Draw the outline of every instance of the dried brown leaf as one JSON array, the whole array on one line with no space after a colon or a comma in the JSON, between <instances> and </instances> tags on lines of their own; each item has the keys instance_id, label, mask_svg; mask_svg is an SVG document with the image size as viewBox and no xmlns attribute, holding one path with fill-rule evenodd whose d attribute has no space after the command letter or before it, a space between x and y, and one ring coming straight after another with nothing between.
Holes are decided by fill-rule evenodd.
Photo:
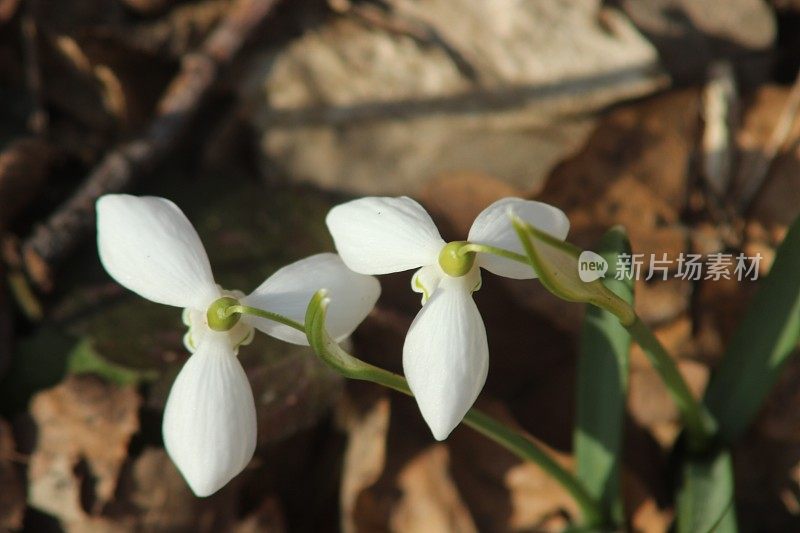
<instances>
[{"instance_id":1,"label":"dried brown leaf","mask_svg":"<svg viewBox=\"0 0 800 533\"><path fill-rule=\"evenodd\" d=\"M362 491L376 482L380 477L384 469L386 458L386 443L389 426L390 414L389 399L385 397L378 400L365 413L357 413L355 409L344 401L342 407L348 434L348 442L344 458L340 498L342 517L342 529L346 532L353 532L357 531L354 515L358 498Z\"/></svg>"},{"instance_id":2,"label":"dried brown leaf","mask_svg":"<svg viewBox=\"0 0 800 533\"><path fill-rule=\"evenodd\" d=\"M182 477L164 450L155 448L146 448L134 462L122 485L121 499L128 505L121 507L129 512L117 519L116 524L129 523L131 531L228 531L237 518L236 513L236 501L240 494L237 490L237 480L226 488L206 499L200 499L193 495Z\"/></svg>"},{"instance_id":3,"label":"dried brown leaf","mask_svg":"<svg viewBox=\"0 0 800 533\"><path fill-rule=\"evenodd\" d=\"M510 469L507 473L505 481L510 495L512 510L508 525L513 529L527 529L534 528L538 531L562 531L567 524L563 513L565 509L573 516L579 516L579 511L573 500L565 490L539 467L531 463L520 463ZM560 455L559 460L564 464L572 464L567 455Z\"/></svg>"},{"instance_id":4,"label":"dried brown leaf","mask_svg":"<svg viewBox=\"0 0 800 533\"><path fill-rule=\"evenodd\" d=\"M78 523L97 515L114 496L120 471L127 458L130 438L139 430L138 410L141 400L134 387L117 387L90 375L70 377L54 388L40 392L31 401L30 411L37 430L37 444L31 456L28 474L30 505L58 517L66 524Z\"/></svg>"},{"instance_id":5,"label":"dried brown leaf","mask_svg":"<svg viewBox=\"0 0 800 533\"><path fill-rule=\"evenodd\" d=\"M460 492L480 531L504 531L515 530L560 531L567 525L570 517L577 517L579 512L575 502L565 490L538 466L525 461L474 431L464 428L453 433L448 442L451 451L452 473ZM503 403L496 401L488 401L485 394L478 407L510 426L526 432ZM562 385L551 391L536 391L540 396L530 404L541 406L544 397L562 422L566 417L560 413L565 403L559 394L566 391ZM540 439L527 435L558 462L568 469L573 469L572 459L566 454L555 449ZM528 413L533 410L517 404L514 409Z\"/></svg>"},{"instance_id":6,"label":"dried brown leaf","mask_svg":"<svg viewBox=\"0 0 800 533\"><path fill-rule=\"evenodd\" d=\"M788 88L767 86L761 88L756 94L744 117L743 126L738 136L743 152L739 180L740 187L746 186L742 179L753 178L753 172L751 168L760 164L766 159L770 159L770 163L763 186L752 206L752 215L768 228L786 228L800 212L800 119L796 118L787 133L786 139L776 154L769 154L772 131L784 112L790 92Z\"/></svg>"},{"instance_id":7,"label":"dried brown leaf","mask_svg":"<svg viewBox=\"0 0 800 533\"><path fill-rule=\"evenodd\" d=\"M641 533L661 533L668 531L673 519L673 514L671 510L660 507L656 499L639 476L623 469L623 482L631 530Z\"/></svg>"},{"instance_id":8,"label":"dried brown leaf","mask_svg":"<svg viewBox=\"0 0 800 533\"><path fill-rule=\"evenodd\" d=\"M680 415L665 385L652 366L642 364L641 360L644 356L637 347L633 349L631 371L629 382L629 391L628 408L633 419L642 426L647 428L658 443L665 449L669 449L674 443L681 429ZM678 360L678 369L696 398L701 398L710 376L708 367L691 360Z\"/></svg>"},{"instance_id":9,"label":"dried brown leaf","mask_svg":"<svg viewBox=\"0 0 800 533\"><path fill-rule=\"evenodd\" d=\"M407 533L472 533L478 531L476 526L454 483L449 471L449 453L445 445L439 444L431 447L421 453L407 464L398 474L398 484L402 492L401 498L392 511L390 525L392 530Z\"/></svg>"}]
</instances>

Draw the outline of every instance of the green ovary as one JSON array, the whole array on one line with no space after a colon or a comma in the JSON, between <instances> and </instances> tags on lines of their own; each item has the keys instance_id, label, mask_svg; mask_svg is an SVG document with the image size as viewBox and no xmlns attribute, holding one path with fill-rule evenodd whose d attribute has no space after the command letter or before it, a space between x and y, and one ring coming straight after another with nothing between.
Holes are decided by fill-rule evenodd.
<instances>
[{"instance_id":1,"label":"green ovary","mask_svg":"<svg viewBox=\"0 0 800 533\"><path fill-rule=\"evenodd\" d=\"M468 243L465 241L455 241L447 244L443 247L439 255L438 261L441 268L447 275L454 277L461 277L469 273L473 266L475 261L475 252L468 252L464 254L459 253L460 249Z\"/></svg>"},{"instance_id":2,"label":"green ovary","mask_svg":"<svg viewBox=\"0 0 800 533\"><path fill-rule=\"evenodd\" d=\"M235 313L228 315L226 312L229 307L240 304L237 299L230 297L222 297L213 302L209 307L207 313L207 322L210 329L221 332L228 331L232 329L239 321L241 314Z\"/></svg>"}]
</instances>

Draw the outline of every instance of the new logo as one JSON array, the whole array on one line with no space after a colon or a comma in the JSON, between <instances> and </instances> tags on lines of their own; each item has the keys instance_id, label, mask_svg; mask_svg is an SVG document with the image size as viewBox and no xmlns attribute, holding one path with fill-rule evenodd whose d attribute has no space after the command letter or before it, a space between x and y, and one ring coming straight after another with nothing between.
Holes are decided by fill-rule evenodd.
<instances>
[{"instance_id":1,"label":"new logo","mask_svg":"<svg viewBox=\"0 0 800 533\"><path fill-rule=\"evenodd\" d=\"M593 251L582 251L578 259L578 273L581 280L588 283L604 277L608 269L608 262L602 257Z\"/></svg>"}]
</instances>

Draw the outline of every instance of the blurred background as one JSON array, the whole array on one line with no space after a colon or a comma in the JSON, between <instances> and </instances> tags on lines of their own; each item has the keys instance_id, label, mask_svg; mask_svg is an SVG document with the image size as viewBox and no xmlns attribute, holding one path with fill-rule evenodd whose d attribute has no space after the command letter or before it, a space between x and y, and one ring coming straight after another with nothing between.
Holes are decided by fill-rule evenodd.
<instances>
[{"instance_id":1,"label":"blurred background","mask_svg":"<svg viewBox=\"0 0 800 533\"><path fill-rule=\"evenodd\" d=\"M101 193L125 191L170 197L198 228L221 286L249 291L281 265L333 247L323 219L331 205L360 195L411 195L429 208L447 240L464 238L475 215L498 197L519 196L547 201L566 211L572 222L571 241L590 250L610 225L626 225L635 251L645 254L761 253L763 276L789 224L800 212L800 82L800 2L793 0L363 0L0 0L0 531L362 531L443 532L562 531L578 511L569 496L541 472L463 427L443 443L435 443L412 401L365 383L345 382L320 364L309 350L261 337L239 353L255 391L259 422L259 450L247 470L209 499L195 499L165 454L159 428L167 391L186 358L179 310L151 303L119 287L100 267L94 242L93 202ZM583 308L557 300L536 284L485 275L476 299L486 322L491 354L489 380L477 405L527 430L570 466L576 349ZM795 357L735 455L738 514L743 531L798 531L800 525L800 366ZM700 394L757 285L751 282L670 279L637 283L637 310L670 350L693 389ZM635 531L666 531L673 517L673 470L668 452L678 433L677 412L644 355L634 349L631 358L623 479L626 513ZM406 273L383 277L380 303L353 338L354 353L371 362L399 372L403 337L420 304Z\"/></svg>"}]
</instances>

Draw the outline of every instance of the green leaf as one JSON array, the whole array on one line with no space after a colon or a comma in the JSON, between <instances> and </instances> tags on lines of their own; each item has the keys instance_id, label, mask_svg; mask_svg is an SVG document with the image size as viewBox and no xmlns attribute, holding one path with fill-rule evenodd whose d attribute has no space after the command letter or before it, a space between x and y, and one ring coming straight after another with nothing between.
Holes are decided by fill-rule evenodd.
<instances>
[{"instance_id":1,"label":"green leaf","mask_svg":"<svg viewBox=\"0 0 800 533\"><path fill-rule=\"evenodd\" d=\"M127 385L155 381L158 377L158 372L154 370L131 369L112 362L106 359L94 349L93 343L88 339L83 339L75 345L68 355L67 372L74 374L80 374L91 373L96 374L111 382L121 385Z\"/></svg>"},{"instance_id":2,"label":"green leaf","mask_svg":"<svg viewBox=\"0 0 800 533\"><path fill-rule=\"evenodd\" d=\"M2 413L7 415L25 409L30 398L39 391L52 387L62 381L67 374L94 373L118 384L129 384L155 380L158 376L157 371L148 369L132 369L109 361L95 350L89 337L76 338L51 325L43 325L31 336L23 339L18 343L8 375L0 382L0 402Z\"/></svg>"},{"instance_id":3,"label":"green leaf","mask_svg":"<svg viewBox=\"0 0 800 533\"><path fill-rule=\"evenodd\" d=\"M712 531L722 533L735 533L737 529L734 505L734 481L731 456L729 450L720 450L710 455L698 458L690 458L684 463L682 471L682 482L677 499L677 533L707 533Z\"/></svg>"},{"instance_id":4,"label":"green leaf","mask_svg":"<svg viewBox=\"0 0 800 533\"><path fill-rule=\"evenodd\" d=\"M615 525L621 525L624 519L620 489L620 466L622 448L624 413L628 382L629 354L632 338L613 314L594 306L589 306L582 326L577 381L577 423L574 434L574 446L577 463L577 474L592 496L600 501L607 519ZM615 265L617 254L630 252L630 244L624 229L617 227L606 233L600 244L600 255L611 265ZM604 284L627 303L633 305L633 279L616 280L613 271L608 271Z\"/></svg>"},{"instance_id":5,"label":"green leaf","mask_svg":"<svg viewBox=\"0 0 800 533\"><path fill-rule=\"evenodd\" d=\"M763 402L790 356L796 350L800 333L800 217L793 224L778 250L769 275L764 281L744 319L730 342L724 358L712 379L706 394L706 401L719 425L719 433L724 442L731 444L744 432L757 414Z\"/></svg>"},{"instance_id":6,"label":"green leaf","mask_svg":"<svg viewBox=\"0 0 800 533\"><path fill-rule=\"evenodd\" d=\"M733 501L722 517L712 529L713 533L736 533L738 530L738 526L735 508Z\"/></svg>"},{"instance_id":7,"label":"green leaf","mask_svg":"<svg viewBox=\"0 0 800 533\"><path fill-rule=\"evenodd\" d=\"M636 318L633 308L609 289L598 279L591 281L583 281L579 274L579 258L582 251L570 243L561 241L546 233L540 231L520 218L512 215L512 223L522 243L531 266L536 272L542 285L556 296L567 301L590 303L614 314L623 325L631 325Z\"/></svg>"}]
</instances>

